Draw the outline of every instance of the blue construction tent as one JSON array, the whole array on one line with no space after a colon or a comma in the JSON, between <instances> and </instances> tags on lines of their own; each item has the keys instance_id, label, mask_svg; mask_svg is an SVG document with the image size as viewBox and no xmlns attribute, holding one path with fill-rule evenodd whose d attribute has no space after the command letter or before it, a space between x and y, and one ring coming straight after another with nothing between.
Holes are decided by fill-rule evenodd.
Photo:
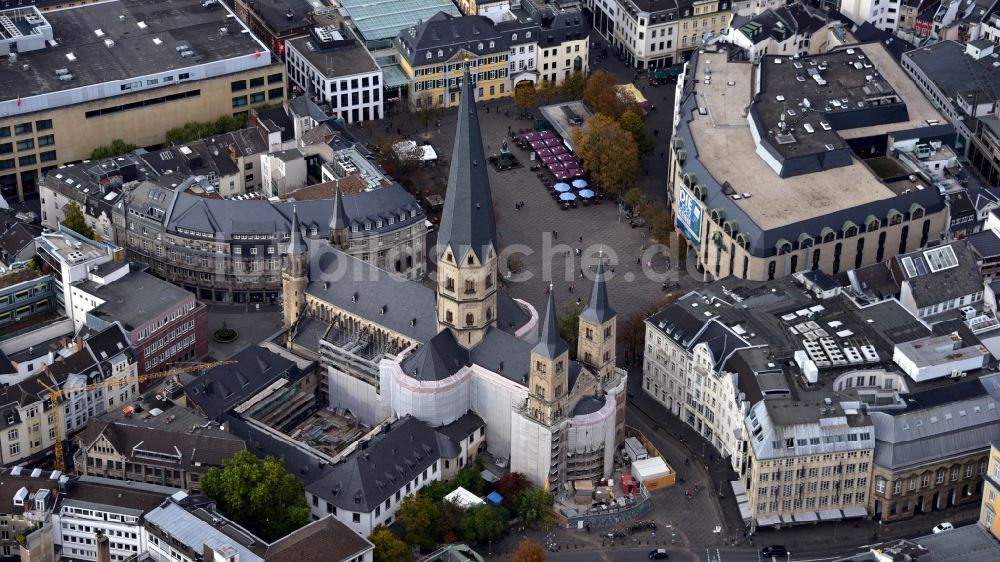
<instances>
[{"instance_id":1,"label":"blue construction tent","mask_svg":"<svg viewBox=\"0 0 1000 562\"><path fill-rule=\"evenodd\" d=\"M503 499L502 495L497 492L491 492L486 498L486 502L491 505L499 505L502 503Z\"/></svg>"}]
</instances>

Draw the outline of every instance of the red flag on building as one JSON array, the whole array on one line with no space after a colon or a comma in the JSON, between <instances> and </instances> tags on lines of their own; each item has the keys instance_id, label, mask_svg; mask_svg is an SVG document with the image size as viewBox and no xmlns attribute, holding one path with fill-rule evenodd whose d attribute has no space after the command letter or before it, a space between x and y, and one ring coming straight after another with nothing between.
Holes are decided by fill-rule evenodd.
<instances>
[{"instance_id":1,"label":"red flag on building","mask_svg":"<svg viewBox=\"0 0 1000 562\"><path fill-rule=\"evenodd\" d=\"M20 107L22 102L20 96L18 96L16 100L16 106L19 107Z\"/></svg>"}]
</instances>

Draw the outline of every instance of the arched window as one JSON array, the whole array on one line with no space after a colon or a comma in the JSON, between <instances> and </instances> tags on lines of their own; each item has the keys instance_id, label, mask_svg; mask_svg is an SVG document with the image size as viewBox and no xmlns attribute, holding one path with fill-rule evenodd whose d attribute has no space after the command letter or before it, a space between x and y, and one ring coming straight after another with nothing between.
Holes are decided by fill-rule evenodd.
<instances>
[{"instance_id":1,"label":"arched window","mask_svg":"<svg viewBox=\"0 0 1000 562\"><path fill-rule=\"evenodd\" d=\"M832 228L828 227L824 227L821 232L821 238L823 243L828 243L833 241L836 237L836 232Z\"/></svg>"},{"instance_id":2,"label":"arched window","mask_svg":"<svg viewBox=\"0 0 1000 562\"><path fill-rule=\"evenodd\" d=\"M470 326L474 325L474 317L472 313L467 313L466 315L465 322L466 326Z\"/></svg>"},{"instance_id":3,"label":"arched window","mask_svg":"<svg viewBox=\"0 0 1000 562\"><path fill-rule=\"evenodd\" d=\"M881 221L874 216L870 214L866 219L866 231L871 232L877 230L881 227Z\"/></svg>"},{"instance_id":4,"label":"arched window","mask_svg":"<svg viewBox=\"0 0 1000 562\"><path fill-rule=\"evenodd\" d=\"M487 308L486 315L486 320L488 321L492 321L493 317L492 308Z\"/></svg>"},{"instance_id":5,"label":"arched window","mask_svg":"<svg viewBox=\"0 0 1000 562\"><path fill-rule=\"evenodd\" d=\"M845 238L849 238L857 235L859 230L857 225L851 221L845 221L845 222L841 229Z\"/></svg>"},{"instance_id":6,"label":"arched window","mask_svg":"<svg viewBox=\"0 0 1000 562\"><path fill-rule=\"evenodd\" d=\"M925 212L924 208L920 205L914 202L910 209L910 214L911 220L915 220L924 217Z\"/></svg>"},{"instance_id":7,"label":"arched window","mask_svg":"<svg viewBox=\"0 0 1000 562\"><path fill-rule=\"evenodd\" d=\"M782 255L791 252L792 246L788 240L782 239L776 243L777 254Z\"/></svg>"},{"instance_id":8,"label":"arched window","mask_svg":"<svg viewBox=\"0 0 1000 562\"><path fill-rule=\"evenodd\" d=\"M799 249L805 249L811 247L814 243L814 239L810 235L806 233L801 233L798 239Z\"/></svg>"},{"instance_id":9,"label":"arched window","mask_svg":"<svg viewBox=\"0 0 1000 562\"><path fill-rule=\"evenodd\" d=\"M453 315L452 311L446 311L446 322L449 323L453 323Z\"/></svg>"},{"instance_id":10,"label":"arched window","mask_svg":"<svg viewBox=\"0 0 1000 562\"><path fill-rule=\"evenodd\" d=\"M888 217L888 223L890 226L898 224L903 221L903 214L899 211L894 208L889 210Z\"/></svg>"}]
</instances>

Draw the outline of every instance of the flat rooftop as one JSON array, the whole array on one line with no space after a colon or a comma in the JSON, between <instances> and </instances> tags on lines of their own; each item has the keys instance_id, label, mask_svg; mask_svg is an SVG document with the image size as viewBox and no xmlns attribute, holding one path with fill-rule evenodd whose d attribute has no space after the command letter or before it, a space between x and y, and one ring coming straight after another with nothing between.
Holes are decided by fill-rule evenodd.
<instances>
[{"instance_id":1,"label":"flat rooftop","mask_svg":"<svg viewBox=\"0 0 1000 562\"><path fill-rule=\"evenodd\" d=\"M82 282L78 288L105 301L89 313L94 316L111 322L120 321L128 332L134 330L143 324L159 317L165 313L176 308L183 302L192 297L191 293L177 286L144 272L131 272L116 281L103 285L88 281Z\"/></svg>"},{"instance_id":2,"label":"flat rooftop","mask_svg":"<svg viewBox=\"0 0 1000 562\"><path fill-rule=\"evenodd\" d=\"M107 254L104 248L82 237L76 238L69 234L59 233L44 233L39 239L38 246L62 260L74 264L99 258Z\"/></svg>"},{"instance_id":3,"label":"flat rooftop","mask_svg":"<svg viewBox=\"0 0 1000 562\"><path fill-rule=\"evenodd\" d=\"M323 73L326 78L334 78L378 71L379 68L371 54L360 42L355 41L351 46L331 48L322 48L311 35L288 41L302 56Z\"/></svg>"},{"instance_id":4,"label":"flat rooftop","mask_svg":"<svg viewBox=\"0 0 1000 562\"><path fill-rule=\"evenodd\" d=\"M760 229L765 231L806 220L856 208L869 203L890 199L915 186L909 180L888 184L881 182L867 165L850 152L849 164L813 173L781 177L761 158L746 111L753 101L754 68L750 63L728 61L725 53L702 52L698 55L694 78L700 81L694 89L698 109L692 110L688 125L699 162L720 185L728 184L741 198L731 201ZM910 113L909 121L866 127L866 136L926 125L925 118L944 120L914 88L912 97L902 96L908 107L926 105L931 115L919 107ZM819 123L828 119L822 112L828 100L814 95L810 99L810 105L817 110L808 112L815 133L806 133L801 122L795 125L797 139L815 135L820 146L836 142L835 147L845 148L843 131L825 131ZM878 64L889 90L899 93L907 90L896 85L898 81L911 82L901 72L884 72L887 67L896 66L880 44L854 46L855 57L863 52L872 65ZM779 94L776 88L770 87L759 94L769 98L763 113L773 113L772 120L778 122L781 105L776 96L784 94L786 117L788 109L800 110L799 101L791 93ZM779 66L787 73L797 72L793 61L809 67L809 58L794 60L788 57L780 65L772 63L768 56L767 71ZM802 85L789 73L790 84ZM834 58L831 53L812 58ZM703 79L710 68L709 84ZM862 72L873 72L862 63ZM829 61L827 73L835 65ZM816 81L806 78L814 88ZM836 95L839 104L844 95ZM845 57L842 64L846 70L847 62ZM835 80L831 74L828 84Z\"/></svg>"},{"instance_id":5,"label":"flat rooftop","mask_svg":"<svg viewBox=\"0 0 1000 562\"><path fill-rule=\"evenodd\" d=\"M699 53L696 76L702 76L706 68L711 67L711 84L698 84L696 91L698 106L708 111L704 116L695 110L689 125L699 160L719 183L729 182L738 194L750 193L752 198L742 198L735 202L760 229L767 230L865 204L873 201L892 198L895 193L879 181L860 160L854 158L851 164L817 173L782 178L759 156L744 109L752 103L751 88L752 65L748 63L729 63L726 53Z\"/></svg>"},{"instance_id":6,"label":"flat rooftop","mask_svg":"<svg viewBox=\"0 0 1000 562\"><path fill-rule=\"evenodd\" d=\"M19 53L16 61L0 61L0 101L74 89L107 82L120 81L261 53L261 57L233 67L232 71L270 64L270 55L244 26L220 1L203 8L201 0L128 0L116 0L45 12L44 16L53 28L54 40L43 49ZM62 81L55 71L65 69L74 78ZM182 57L178 48L193 50L193 56Z\"/></svg>"},{"instance_id":7,"label":"flat rooftop","mask_svg":"<svg viewBox=\"0 0 1000 562\"><path fill-rule=\"evenodd\" d=\"M897 348L918 367L926 367L945 364L972 358L980 358L990 354L984 345L966 345L958 334L945 335L896 344Z\"/></svg>"}]
</instances>

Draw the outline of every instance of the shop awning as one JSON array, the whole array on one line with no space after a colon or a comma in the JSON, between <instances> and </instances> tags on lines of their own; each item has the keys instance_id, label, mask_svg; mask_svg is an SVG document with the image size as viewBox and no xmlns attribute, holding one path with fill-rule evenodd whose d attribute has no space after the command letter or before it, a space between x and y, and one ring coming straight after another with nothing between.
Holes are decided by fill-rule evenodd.
<instances>
[{"instance_id":1,"label":"shop awning","mask_svg":"<svg viewBox=\"0 0 1000 562\"><path fill-rule=\"evenodd\" d=\"M743 522L747 525L752 519L752 513L748 502L738 502L738 506Z\"/></svg>"},{"instance_id":2,"label":"shop awning","mask_svg":"<svg viewBox=\"0 0 1000 562\"><path fill-rule=\"evenodd\" d=\"M843 509L843 514L844 518L849 518L864 517L868 515L866 508L858 506Z\"/></svg>"},{"instance_id":3,"label":"shop awning","mask_svg":"<svg viewBox=\"0 0 1000 562\"><path fill-rule=\"evenodd\" d=\"M767 516L763 517L758 517L757 522L758 526L772 526L781 524L781 519L776 516Z\"/></svg>"},{"instance_id":4,"label":"shop awning","mask_svg":"<svg viewBox=\"0 0 1000 562\"><path fill-rule=\"evenodd\" d=\"M799 512L793 514L794 521L798 523L811 522L815 522L819 520L818 515L814 512Z\"/></svg>"},{"instance_id":5,"label":"shop awning","mask_svg":"<svg viewBox=\"0 0 1000 562\"><path fill-rule=\"evenodd\" d=\"M746 495L746 490L744 486L740 480L730 481L730 483L735 496Z\"/></svg>"},{"instance_id":6,"label":"shop awning","mask_svg":"<svg viewBox=\"0 0 1000 562\"><path fill-rule=\"evenodd\" d=\"M826 521L833 521L841 519L843 517L841 511L838 509L831 509L818 512L819 520Z\"/></svg>"}]
</instances>

